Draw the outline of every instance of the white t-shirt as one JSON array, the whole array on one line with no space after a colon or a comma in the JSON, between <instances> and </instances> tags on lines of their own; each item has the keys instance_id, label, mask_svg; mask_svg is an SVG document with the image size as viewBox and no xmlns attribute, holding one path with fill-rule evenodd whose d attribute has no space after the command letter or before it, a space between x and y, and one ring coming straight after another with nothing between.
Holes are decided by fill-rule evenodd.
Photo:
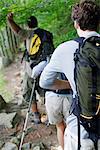
<instances>
[{"instance_id":1,"label":"white t-shirt","mask_svg":"<svg viewBox=\"0 0 100 150\"><path fill-rule=\"evenodd\" d=\"M53 85L53 83L57 76L57 72L61 72L65 74L70 83L71 87L73 91L73 97L75 96L76 92L76 90L74 78L74 66L75 68L74 61L74 54L76 50L78 47L78 43L76 41L72 40L71 41L65 42L59 45L55 50L51 58L50 62L44 69L41 75L40 80L40 85L42 88L46 88L49 89L50 85ZM67 119L67 127L71 132L69 133L73 134L70 136L77 136L77 120L76 116L72 114ZM93 36L100 36L98 33L91 31L92 32L88 31L83 35L80 36L87 38ZM85 131L83 127L81 128L82 132L81 137L83 138L87 138L88 136L87 132Z\"/></svg>"},{"instance_id":2,"label":"white t-shirt","mask_svg":"<svg viewBox=\"0 0 100 150\"><path fill-rule=\"evenodd\" d=\"M57 73L60 72L65 74L67 78L70 83L71 87L73 91L73 97L75 96L76 92L76 90L74 78L74 70L75 66L74 61L74 54L79 45L78 42L74 41L75 40L71 40L67 42L65 42L63 43L58 46L55 50L48 65L45 68L41 75L40 80L40 86L43 88L49 89L50 85L52 85L54 81L57 77ZM86 38L91 36L95 36L99 34L95 32L90 31L92 32L87 32L87 34L83 37L87 37Z\"/></svg>"}]
</instances>

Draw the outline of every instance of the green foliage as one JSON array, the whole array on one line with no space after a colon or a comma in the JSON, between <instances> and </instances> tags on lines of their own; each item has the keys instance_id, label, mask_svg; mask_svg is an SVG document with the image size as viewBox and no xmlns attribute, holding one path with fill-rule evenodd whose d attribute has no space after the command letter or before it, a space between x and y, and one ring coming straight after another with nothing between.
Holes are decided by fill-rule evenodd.
<instances>
[{"instance_id":1,"label":"green foliage","mask_svg":"<svg viewBox=\"0 0 100 150\"><path fill-rule=\"evenodd\" d=\"M14 19L18 24L23 25L21 24L26 24L27 18L31 16L31 15L35 15L37 17L39 24L40 27L48 30L52 32L54 36L54 41L55 47L62 42L72 38L76 34L73 27L70 16L71 11L71 7L77 0L37 0L22 0L25 2L21 3L21 0L0 0L0 28L6 26L7 22L6 17L9 12L13 12L14 14ZM2 73L0 69L0 92L4 98L5 99L8 101L11 99L11 94L6 88L7 83L6 82L3 75L3 71Z\"/></svg>"},{"instance_id":2,"label":"green foliage","mask_svg":"<svg viewBox=\"0 0 100 150\"><path fill-rule=\"evenodd\" d=\"M34 15L38 18L39 24L39 26L50 31L54 34L54 41L55 47L62 42L67 40L71 39L76 36L76 33L73 27L73 25L71 21L71 9L73 5L74 4L80 1L78 0L1 0L0 3L0 27L6 25L6 17L9 12L14 12L14 18L18 24L25 24L28 17L32 15ZM97 0L96 0L97 2L99 1Z\"/></svg>"},{"instance_id":3,"label":"green foliage","mask_svg":"<svg viewBox=\"0 0 100 150\"><path fill-rule=\"evenodd\" d=\"M79 0L42 0L34 0L36 1L30 0L26 0L22 3L21 4L20 0L1 0L0 3L0 27L6 25L6 17L9 12L13 12L15 17L14 18L18 24L25 24L28 17L32 15L34 15L38 18L39 24L39 26L50 31L54 34L54 42L55 46L66 40L70 39L75 35L75 31L74 31L70 16L71 10L71 6Z\"/></svg>"},{"instance_id":4,"label":"green foliage","mask_svg":"<svg viewBox=\"0 0 100 150\"><path fill-rule=\"evenodd\" d=\"M13 12L14 14L14 18L17 23L21 25L24 24L26 24L27 18L31 16L31 15L35 15L37 18L39 22L39 26L52 32L54 36L54 41L55 47L61 43L68 40L73 38L73 37L77 36L76 32L73 27L73 24L71 20L71 9L74 3L79 2L79 0L0 0L0 29L5 26L6 26L7 22L6 17L9 12ZM11 95L6 91L6 84L7 84L4 78L3 77L3 72L2 74L0 69L0 93L4 95L6 98L4 99L10 99ZM99 4L99 0L95 0L98 2ZM22 1L24 2L21 2Z\"/></svg>"},{"instance_id":5,"label":"green foliage","mask_svg":"<svg viewBox=\"0 0 100 150\"><path fill-rule=\"evenodd\" d=\"M39 9L38 12L35 13L38 18L39 22L40 22L40 26L43 28L45 28L49 30L53 33L54 37L54 41L55 47L62 42L63 42L67 40L72 39L76 34L71 21L71 9L73 4L79 1L77 0L54 0L56 1L52 0L49 0L48 3L45 4L43 8Z\"/></svg>"}]
</instances>

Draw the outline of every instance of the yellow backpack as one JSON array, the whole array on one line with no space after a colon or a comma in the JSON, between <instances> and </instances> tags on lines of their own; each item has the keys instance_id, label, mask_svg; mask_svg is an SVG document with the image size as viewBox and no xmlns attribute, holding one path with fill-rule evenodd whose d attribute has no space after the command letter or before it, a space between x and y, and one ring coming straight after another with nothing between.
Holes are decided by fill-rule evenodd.
<instances>
[{"instance_id":1,"label":"yellow backpack","mask_svg":"<svg viewBox=\"0 0 100 150\"><path fill-rule=\"evenodd\" d=\"M41 44L41 40L39 36L36 34L35 33L31 40L29 52L30 55L33 55L37 53L39 49Z\"/></svg>"},{"instance_id":2,"label":"yellow backpack","mask_svg":"<svg viewBox=\"0 0 100 150\"><path fill-rule=\"evenodd\" d=\"M40 62L46 60L48 56L49 56L53 53L54 49L53 38L52 32L51 34L50 32L40 28L37 29L36 28L30 37L31 41L30 43L30 47L28 51L26 47L26 41L25 44L25 49L26 49L22 58L21 63L25 57L25 60L29 62L31 59L31 68L32 68Z\"/></svg>"}]
</instances>

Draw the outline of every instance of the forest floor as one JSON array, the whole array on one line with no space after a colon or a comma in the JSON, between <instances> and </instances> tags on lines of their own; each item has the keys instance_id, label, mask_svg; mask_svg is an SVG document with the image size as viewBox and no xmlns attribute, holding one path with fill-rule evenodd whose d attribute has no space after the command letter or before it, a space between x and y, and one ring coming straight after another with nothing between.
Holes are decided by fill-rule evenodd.
<instances>
[{"instance_id":1,"label":"forest floor","mask_svg":"<svg viewBox=\"0 0 100 150\"><path fill-rule=\"evenodd\" d=\"M4 73L5 81L6 79L7 83L6 90L10 92L11 92L13 99L12 97L11 103L13 103L15 107L16 103L17 104L16 108L18 108L18 107L22 102L21 84L23 71L23 64L21 64L21 60L22 54L18 54L18 55L16 59L12 64L5 68ZM30 126L34 129L26 135L24 139L24 143L33 142L31 143L39 142L43 142L45 146L46 144L47 150L57 150L58 144L56 134L56 130L55 126L51 125L46 126L48 125L42 123L37 125L33 124L29 118L28 122L27 127L31 127ZM0 127L0 140L4 140L5 142L10 140L11 136L15 131L16 129L9 129ZM24 121L26 115L24 112L24 118L17 128L17 133L17 134L21 133L23 129ZM44 114L45 112L45 107L43 103L39 102L38 103L38 107L41 114ZM27 104L26 109L28 108L28 105ZM13 111L12 109L11 111Z\"/></svg>"}]
</instances>

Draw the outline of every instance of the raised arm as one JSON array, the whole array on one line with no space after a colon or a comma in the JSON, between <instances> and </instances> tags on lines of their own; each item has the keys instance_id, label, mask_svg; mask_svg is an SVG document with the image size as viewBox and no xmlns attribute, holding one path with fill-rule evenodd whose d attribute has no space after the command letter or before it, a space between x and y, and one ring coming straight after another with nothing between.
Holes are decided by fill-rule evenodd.
<instances>
[{"instance_id":1,"label":"raised arm","mask_svg":"<svg viewBox=\"0 0 100 150\"><path fill-rule=\"evenodd\" d=\"M20 26L16 24L13 18L13 13L9 13L7 16L7 19L9 27L17 34L19 34L17 33L21 30Z\"/></svg>"}]
</instances>

